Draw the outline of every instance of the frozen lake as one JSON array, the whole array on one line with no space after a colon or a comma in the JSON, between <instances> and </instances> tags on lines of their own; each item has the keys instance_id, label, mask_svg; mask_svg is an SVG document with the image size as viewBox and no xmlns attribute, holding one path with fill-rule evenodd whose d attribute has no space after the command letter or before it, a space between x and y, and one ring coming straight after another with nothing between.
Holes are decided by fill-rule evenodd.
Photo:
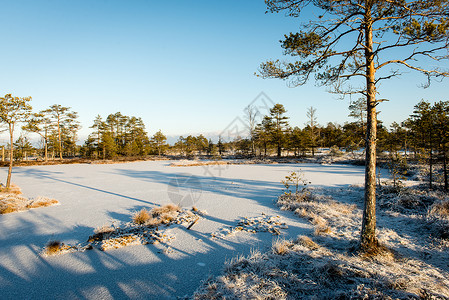
<instances>
[{"instance_id":1,"label":"frozen lake","mask_svg":"<svg viewBox=\"0 0 449 300\"><path fill-rule=\"evenodd\" d=\"M190 295L205 278L219 272L225 260L239 254L247 254L253 248L267 249L275 237L268 233L240 233L228 239L212 239L210 234L225 226L235 226L237 221L243 217L259 216L263 213L274 216L280 215L290 228L282 232L289 238L312 231L311 226L291 213L280 211L273 202L282 193L283 185L279 182L291 171L301 169L313 186L339 187L344 188L352 184L362 184L364 179L364 168L346 165L291 164L170 167L168 161L99 165L64 165L14 168L12 182L21 187L23 195L30 198L41 195L57 199L62 205L0 216L0 286L2 299L17 298L111 299L116 298L173 298ZM95 250L50 257L43 257L38 254L49 240L59 240L65 243L85 242L95 228L116 222L129 222L134 211L180 201L186 208L194 205L207 212L207 216L188 231L182 228L169 228L168 232L177 236L171 245L172 253L162 253L163 245L139 245L104 252ZM7 168L1 168L0 178L6 178Z\"/></svg>"}]
</instances>

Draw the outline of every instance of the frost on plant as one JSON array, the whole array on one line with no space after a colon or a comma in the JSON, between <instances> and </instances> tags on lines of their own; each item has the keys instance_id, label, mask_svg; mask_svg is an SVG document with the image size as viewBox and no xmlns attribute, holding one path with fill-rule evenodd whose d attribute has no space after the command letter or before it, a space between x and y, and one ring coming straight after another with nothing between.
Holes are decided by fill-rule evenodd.
<instances>
[{"instance_id":1,"label":"frost on plant","mask_svg":"<svg viewBox=\"0 0 449 300\"><path fill-rule=\"evenodd\" d=\"M285 188L285 192L283 192L287 195L291 195L294 188L294 194L296 195L304 193L307 191L307 185L311 183L309 182L305 179L304 174L301 170L297 171L291 171L286 177L285 175L285 179L281 181Z\"/></svg>"}]
</instances>

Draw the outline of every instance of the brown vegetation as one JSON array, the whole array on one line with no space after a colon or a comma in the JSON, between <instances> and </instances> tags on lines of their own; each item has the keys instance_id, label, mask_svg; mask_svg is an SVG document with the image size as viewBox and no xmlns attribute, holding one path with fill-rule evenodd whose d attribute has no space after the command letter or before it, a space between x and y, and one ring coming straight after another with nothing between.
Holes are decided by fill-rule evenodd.
<instances>
[{"instance_id":1,"label":"brown vegetation","mask_svg":"<svg viewBox=\"0 0 449 300\"><path fill-rule=\"evenodd\" d=\"M35 208L44 207L55 205L59 203L57 200L45 197L39 196L33 199L29 199L13 193L0 193L0 214L4 214L22 211Z\"/></svg>"},{"instance_id":2,"label":"brown vegetation","mask_svg":"<svg viewBox=\"0 0 449 300\"><path fill-rule=\"evenodd\" d=\"M448 211L449 206L446 195L420 189L405 190L398 194L390 194L380 193L379 225L378 238L380 243L373 253L355 255L359 238L363 199L363 188L350 187L345 189L336 189L328 190L316 188L310 190L310 195L303 200L298 201L298 197L282 195L277 202L282 209L292 210L299 216L308 220L314 226L315 234L322 228L329 228L329 233L310 236L302 235L293 241L276 239L273 243L271 250L265 253L254 251L250 256L233 258L225 267L222 276L208 279L194 294L194 299L303 299L307 298L340 299L449 299L449 269L447 265L449 242L443 232L449 232ZM415 207L410 207L411 203L418 203Z\"/></svg>"},{"instance_id":3,"label":"brown vegetation","mask_svg":"<svg viewBox=\"0 0 449 300\"><path fill-rule=\"evenodd\" d=\"M132 218L133 222L136 224L140 225L144 224L150 220L152 218L149 212L144 208L134 214Z\"/></svg>"}]
</instances>

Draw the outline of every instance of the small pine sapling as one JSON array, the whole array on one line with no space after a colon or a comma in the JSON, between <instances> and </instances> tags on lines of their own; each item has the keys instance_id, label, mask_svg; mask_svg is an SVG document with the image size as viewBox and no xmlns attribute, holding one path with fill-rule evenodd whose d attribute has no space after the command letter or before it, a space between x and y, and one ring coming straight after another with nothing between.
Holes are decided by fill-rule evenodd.
<instances>
[{"instance_id":1,"label":"small pine sapling","mask_svg":"<svg viewBox=\"0 0 449 300\"><path fill-rule=\"evenodd\" d=\"M286 177L285 175L285 179L281 181L285 188L286 189L284 193L291 196L292 192L291 188L294 187L294 194L297 195L305 193L307 190L307 185L311 183L312 182L308 182L304 177L304 174L300 171L294 172L296 171L291 171Z\"/></svg>"},{"instance_id":2,"label":"small pine sapling","mask_svg":"<svg viewBox=\"0 0 449 300\"><path fill-rule=\"evenodd\" d=\"M408 168L406 159L402 156L397 153L393 154L391 154L388 161L388 166L390 173L392 177L393 185L394 190L399 191L403 186L403 182L401 181L406 179L405 175L407 174L407 170Z\"/></svg>"}]
</instances>

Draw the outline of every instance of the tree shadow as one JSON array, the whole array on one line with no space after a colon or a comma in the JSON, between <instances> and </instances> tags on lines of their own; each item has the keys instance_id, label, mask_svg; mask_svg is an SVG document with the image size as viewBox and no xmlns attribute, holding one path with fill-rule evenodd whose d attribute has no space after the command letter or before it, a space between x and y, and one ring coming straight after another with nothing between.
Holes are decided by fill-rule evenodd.
<instances>
[{"instance_id":1,"label":"tree shadow","mask_svg":"<svg viewBox=\"0 0 449 300\"><path fill-rule=\"evenodd\" d=\"M128 196L119 193L113 192L98 188L85 185L55 177L54 175L62 172L57 172L55 173L47 171L35 169L27 169L23 168L14 172L19 173L28 176L39 178L46 178L55 181L64 183L78 187L87 189L123 198L144 203L146 204L157 205L156 203L146 200Z\"/></svg>"},{"instance_id":2,"label":"tree shadow","mask_svg":"<svg viewBox=\"0 0 449 300\"><path fill-rule=\"evenodd\" d=\"M88 231L93 232L93 228L82 226L74 228L58 228L58 234L43 233L22 215L16 215L16 221L27 229L20 236L12 235L14 228L4 228L5 233L0 240L2 246L0 250L0 285L3 299L22 298L70 298L89 299L93 297L104 298L158 298L179 297L192 294L202 280L220 271L225 260L239 254L249 254L250 246L238 240L213 240L208 233L185 229L181 226L165 228L175 230L196 240L201 240L196 246L190 247L171 245L174 254L164 254L164 244L159 245L131 246L117 250L103 251L93 250L48 257L44 257L39 253L49 239L56 239L73 238L73 230L84 233ZM58 221L50 216L46 216L50 223L57 225ZM209 219L225 224L231 223L214 217ZM255 235L254 241L259 240L260 235Z\"/></svg>"}]
</instances>

